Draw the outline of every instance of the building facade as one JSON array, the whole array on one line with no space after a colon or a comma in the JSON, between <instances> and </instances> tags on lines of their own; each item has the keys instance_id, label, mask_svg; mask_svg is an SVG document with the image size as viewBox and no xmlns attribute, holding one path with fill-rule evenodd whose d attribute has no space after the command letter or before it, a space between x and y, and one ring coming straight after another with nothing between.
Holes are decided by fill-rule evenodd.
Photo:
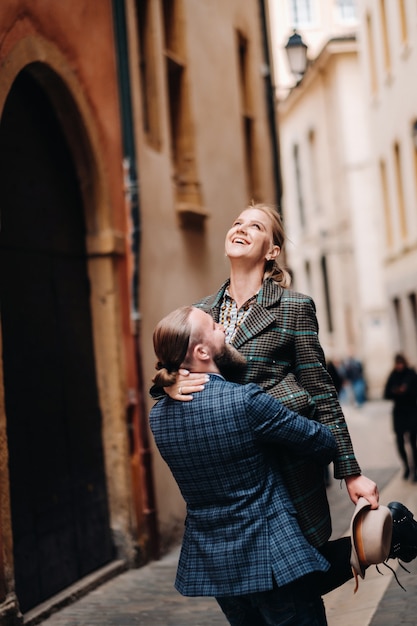
<instances>
[{"instance_id":1,"label":"building facade","mask_svg":"<svg viewBox=\"0 0 417 626\"><path fill-rule=\"evenodd\" d=\"M287 250L289 264L294 276L294 288L312 295L317 305L321 342L327 357L337 361L352 356L363 362L370 397L380 397L390 356L390 328L386 294L383 286L380 213L375 189L376 173L372 155L372 140L369 130L368 109L363 98L364 83L360 60L359 25L353 4L330 0L326 2L271 2L271 29L277 57L275 82L281 98L279 104L279 118L283 187L283 211L289 243ZM308 64L306 72L298 83L292 78L286 65L285 46L294 26L308 47Z\"/></svg>"},{"instance_id":2,"label":"building facade","mask_svg":"<svg viewBox=\"0 0 417 626\"><path fill-rule=\"evenodd\" d=\"M417 7L413 1L401 0L395 3L381 0L377 2L366 1L358 3L360 30L362 71L365 78L363 99L367 109L372 140L372 161L376 172L375 188L378 210L378 220L381 225L381 245L384 288L388 298L392 333L390 337L391 353L402 351L413 366L417 366L417 143L417 95L414 77L417 70ZM387 375L392 365L391 360L386 367Z\"/></svg>"},{"instance_id":3,"label":"building facade","mask_svg":"<svg viewBox=\"0 0 417 626\"><path fill-rule=\"evenodd\" d=\"M159 318L177 306L192 302L215 290L228 275L223 250L225 233L236 214L252 200L276 203L281 190L263 3L258 1L198 2L191 0L74 0L33 2L28 0L5 0L0 7L0 151L1 169L0 296L1 300L0 509L0 622L6 626L37 619L37 607L93 572L110 573L155 557L183 530L184 504L170 474L154 448L146 421L151 402L148 393L154 370L152 331Z\"/></svg>"},{"instance_id":4,"label":"building facade","mask_svg":"<svg viewBox=\"0 0 417 626\"><path fill-rule=\"evenodd\" d=\"M148 58L150 63L140 71L138 65L131 68L135 137L138 148L139 180L142 226L140 293L144 369L150 382L155 362L152 346L152 331L157 321L175 307L196 301L204 295L214 292L228 276L228 266L224 253L224 237L236 214L252 200L276 203L279 192L279 178L274 152L274 122L268 105L266 61L262 4L256 1L208 2L178 0L174 2L150 2L141 26L137 26L132 16L128 17L131 58ZM157 483L156 498L160 531L163 537L182 534L184 515L184 505L168 469L154 450L153 467ZM144 93L154 94L146 102Z\"/></svg>"}]
</instances>

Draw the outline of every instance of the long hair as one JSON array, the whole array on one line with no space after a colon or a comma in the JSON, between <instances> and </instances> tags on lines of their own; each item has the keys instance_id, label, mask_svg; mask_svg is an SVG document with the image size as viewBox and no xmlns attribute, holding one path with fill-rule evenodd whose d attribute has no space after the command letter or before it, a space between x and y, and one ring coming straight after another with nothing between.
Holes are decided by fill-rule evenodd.
<instances>
[{"instance_id":1,"label":"long hair","mask_svg":"<svg viewBox=\"0 0 417 626\"><path fill-rule=\"evenodd\" d=\"M245 210L254 209L261 211L269 218L272 228L273 244L279 246L281 250L281 254L283 255L286 237L281 218L276 207L272 205L264 203L250 204ZM270 278L285 288L290 286L291 282L291 277L287 270L280 266L279 262L280 256L265 262L264 275L263 280Z\"/></svg>"},{"instance_id":2,"label":"long hair","mask_svg":"<svg viewBox=\"0 0 417 626\"><path fill-rule=\"evenodd\" d=\"M155 367L158 371L152 381L157 385L163 387L172 385L175 381L178 370L185 360L189 347L192 327L189 319L193 306L185 306L175 310L162 319L157 325L153 334L153 340L154 350L158 360Z\"/></svg>"}]
</instances>

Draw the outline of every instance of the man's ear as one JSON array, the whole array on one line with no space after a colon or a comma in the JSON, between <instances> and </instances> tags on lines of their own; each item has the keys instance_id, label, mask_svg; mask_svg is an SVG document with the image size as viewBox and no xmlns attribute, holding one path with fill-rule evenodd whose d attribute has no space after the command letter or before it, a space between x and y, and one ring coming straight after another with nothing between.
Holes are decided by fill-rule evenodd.
<instances>
[{"instance_id":1,"label":"man's ear","mask_svg":"<svg viewBox=\"0 0 417 626\"><path fill-rule=\"evenodd\" d=\"M194 357L197 361L202 362L207 362L211 357L209 350L207 345L200 343L195 346L193 353L194 353Z\"/></svg>"}]
</instances>

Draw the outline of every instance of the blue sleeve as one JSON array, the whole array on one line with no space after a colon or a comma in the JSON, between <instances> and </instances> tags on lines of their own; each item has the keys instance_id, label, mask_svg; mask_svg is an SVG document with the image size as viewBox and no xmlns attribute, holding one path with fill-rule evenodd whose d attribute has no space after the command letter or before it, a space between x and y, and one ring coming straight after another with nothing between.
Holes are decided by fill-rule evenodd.
<instances>
[{"instance_id":1,"label":"blue sleeve","mask_svg":"<svg viewBox=\"0 0 417 626\"><path fill-rule=\"evenodd\" d=\"M281 402L261 390L257 385L251 384L245 386L245 401L248 418L254 432L255 438L265 443L278 443L294 451L299 455L312 457L322 463L328 463L333 460L337 449L336 441L328 427L317 422L301 416L285 407Z\"/></svg>"}]
</instances>

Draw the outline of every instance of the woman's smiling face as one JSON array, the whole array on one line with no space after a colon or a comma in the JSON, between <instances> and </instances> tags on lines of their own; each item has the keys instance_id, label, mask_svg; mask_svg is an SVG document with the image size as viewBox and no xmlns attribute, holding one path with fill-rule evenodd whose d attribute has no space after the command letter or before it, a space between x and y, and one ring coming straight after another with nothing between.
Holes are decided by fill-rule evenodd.
<instances>
[{"instance_id":1,"label":"woman's smiling face","mask_svg":"<svg viewBox=\"0 0 417 626\"><path fill-rule=\"evenodd\" d=\"M267 214L258 209L246 209L239 215L226 235L225 245L226 255L231 259L244 258L252 261L254 264L266 261L276 257L280 251L279 247L273 244L272 224Z\"/></svg>"}]
</instances>

